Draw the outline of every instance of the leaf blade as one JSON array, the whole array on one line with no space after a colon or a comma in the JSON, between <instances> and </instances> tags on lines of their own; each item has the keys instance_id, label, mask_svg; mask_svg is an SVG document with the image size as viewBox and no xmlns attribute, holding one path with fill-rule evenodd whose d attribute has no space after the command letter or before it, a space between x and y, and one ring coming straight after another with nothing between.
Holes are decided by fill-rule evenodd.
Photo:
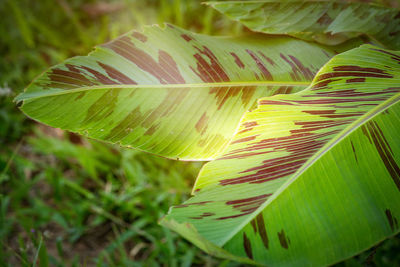
<instances>
[{"instance_id":1,"label":"leaf blade","mask_svg":"<svg viewBox=\"0 0 400 267\"><path fill-rule=\"evenodd\" d=\"M211 160L222 151L232 136L243 113L253 107L257 99L263 96L301 90L311 81L313 75L334 53L331 49L289 38L256 36L244 38L214 38L209 36L194 34L168 24L164 29L157 27L147 27L143 33L131 32L98 48L86 57L76 57L52 68L36 79L16 100L24 102L21 108L27 115L43 123L109 142L136 148L170 158L188 160ZM299 60L294 63L289 55ZM278 50L283 57L279 57Z\"/></svg>"},{"instance_id":2,"label":"leaf blade","mask_svg":"<svg viewBox=\"0 0 400 267\"><path fill-rule=\"evenodd\" d=\"M328 243L337 250L343 245L349 245L336 258L329 254L329 247L321 254L313 255L310 251L317 251L324 243L322 242L303 254L299 252L301 245L307 242L303 235L294 241L297 231L290 230L292 242L297 249L289 250L290 242L286 237L288 232L278 228L280 224L280 208L287 210L285 225L286 229L297 229L295 223L298 209L307 210L306 206L293 208L297 199L285 200L295 193L301 199L302 194L308 196L306 178L314 167L325 175L323 179L330 180L331 191L325 189L325 196L336 200L334 191L342 188L347 173L341 173L341 183L335 184L337 173L332 177L322 171L329 167L319 163L333 151L342 146L351 151L353 146L340 145L353 134L363 134L361 128L369 119L383 116L382 112L389 112L400 99L399 54L369 46L363 46L337 56L322 68L308 89L292 95L279 95L260 99L258 109L247 113L242 120L239 130L222 156L204 166L196 182L194 189L195 196L177 208L173 208L166 218L192 224L202 236L215 244L226 248L229 252L242 257L249 257L261 263L280 266L306 263L300 260L308 260L317 265L331 264L373 244L380 240L377 236L360 245L342 243L337 240L337 244ZM387 187L393 192L391 202L400 201L400 193L395 192L396 184L390 177L396 168L386 173L380 169L378 177L385 177ZM399 134L398 129L392 126L391 136L393 149L400 149L394 141ZM317 190L311 190L313 194L306 200L317 203L322 196ZM386 224L375 224L369 216L366 222L382 229L388 228ZM381 157L374 157L374 164L387 165ZM317 211L313 213L302 212L301 216L309 216L304 221L309 221ZM292 191L292 184L302 185L302 191ZM275 225L273 231L267 226L259 228L258 223ZM373 175L364 174L363 178L374 183ZM394 156L390 161L390 166L399 162L398 156ZM356 200L351 210L356 215L356 208L361 205ZM391 204L392 216L398 216L397 210ZM340 212L335 212L336 221L340 221ZM313 232L308 229L298 228L299 232ZM378 207L379 198L370 201ZM314 178L312 186L316 188L318 180ZM329 229L323 236L329 241ZM380 238L388 235L380 231ZM328 216L327 221L333 222L333 218ZM316 207L323 210L328 208L323 206ZM320 223L326 223L322 215ZM345 191L350 192L349 188L345 186ZM267 238L272 231L273 237ZM261 215L268 219L262 220ZM397 120L399 115L394 113Z\"/></svg>"},{"instance_id":3,"label":"leaf blade","mask_svg":"<svg viewBox=\"0 0 400 267\"><path fill-rule=\"evenodd\" d=\"M306 40L314 40L321 43L328 44L338 44L344 41L355 37L361 34L365 34L381 43L391 49L400 49L400 23L399 10L394 8L387 7L363 3L340 1L288 1L284 3L281 1L267 1L248 1L208 2L208 4L230 18L243 24L254 31L271 34L288 34Z\"/></svg>"}]
</instances>

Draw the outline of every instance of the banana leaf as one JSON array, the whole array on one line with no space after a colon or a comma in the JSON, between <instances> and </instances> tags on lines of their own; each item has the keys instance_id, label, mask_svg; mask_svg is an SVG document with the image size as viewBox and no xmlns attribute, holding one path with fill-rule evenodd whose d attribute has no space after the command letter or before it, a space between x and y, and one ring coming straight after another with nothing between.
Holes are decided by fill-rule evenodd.
<instances>
[{"instance_id":1,"label":"banana leaf","mask_svg":"<svg viewBox=\"0 0 400 267\"><path fill-rule=\"evenodd\" d=\"M233 135L244 112L256 107L256 101L261 97L281 93L297 92L307 87L315 74L337 51L320 45L306 42L289 37L269 37L261 35L251 35L243 37L220 38L192 33L171 25L162 28L155 26L145 28L143 32L133 31L106 44L100 46L87 56L74 57L49 69L30 84L23 93L16 98L21 110L31 118L45 124L78 133L88 137L139 149L173 159L194 160L210 160L223 151Z\"/></svg>"},{"instance_id":2,"label":"banana leaf","mask_svg":"<svg viewBox=\"0 0 400 267\"><path fill-rule=\"evenodd\" d=\"M337 44L361 34L365 34L376 41L391 49L400 49L400 10L398 8L393 8L380 5L346 1L303 1L291 0L287 1L266 0L262 1L237 1L209 2L208 4L220 12L232 19L238 21L254 31L271 34L286 34L306 40L314 40L321 43L328 44Z\"/></svg>"},{"instance_id":3,"label":"banana leaf","mask_svg":"<svg viewBox=\"0 0 400 267\"><path fill-rule=\"evenodd\" d=\"M399 232L400 206L400 53L369 45L365 45L336 56L320 70L308 88L295 94L270 96L260 99L256 110L246 113L237 132L224 153L202 168L193 190L194 196L180 205L173 207L161 223L177 232L210 254L246 262L276 266L320 266L329 265L354 255Z\"/></svg>"}]
</instances>

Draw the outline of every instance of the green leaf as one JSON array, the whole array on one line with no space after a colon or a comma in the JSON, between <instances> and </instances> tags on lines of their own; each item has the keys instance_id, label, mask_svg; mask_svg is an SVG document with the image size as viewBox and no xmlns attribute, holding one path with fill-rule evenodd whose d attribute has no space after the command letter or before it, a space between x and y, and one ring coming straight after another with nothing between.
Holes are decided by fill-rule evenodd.
<instances>
[{"instance_id":1,"label":"green leaf","mask_svg":"<svg viewBox=\"0 0 400 267\"><path fill-rule=\"evenodd\" d=\"M284 1L265 0L267 1L242 1L208 2L211 6L232 19L236 20L255 31L272 34L286 34L307 40L315 40L321 43L328 44L337 44L361 34L365 34L392 49L400 49L400 10L377 5L361 3L349 3L337 1L298 1L294 0Z\"/></svg>"},{"instance_id":2,"label":"green leaf","mask_svg":"<svg viewBox=\"0 0 400 267\"><path fill-rule=\"evenodd\" d=\"M387 237L399 232L400 208L400 141L400 53L381 49L368 44L336 56L321 69L310 87L296 94L272 96L260 99L258 109L246 113L236 134L223 154L202 168L194 188L195 196L183 204L172 208L163 223L175 222L173 229L196 244L201 241L181 231L188 224L200 237L234 255L272 266L313 266L328 265L354 255Z\"/></svg>"},{"instance_id":3,"label":"green leaf","mask_svg":"<svg viewBox=\"0 0 400 267\"><path fill-rule=\"evenodd\" d=\"M315 74L335 53L329 48L287 37L269 37L262 35L253 35L237 38L219 38L195 34L168 24L164 29L155 26L145 28L143 33L134 31L101 46L87 56L72 58L59 65L53 67L35 80L16 100L23 101L21 109L25 114L38 121L46 124L82 134L89 137L143 150L174 159L197 160L205 160L212 159L224 149L233 135L244 112L256 106L257 99L278 93L296 92L307 87Z\"/></svg>"}]
</instances>

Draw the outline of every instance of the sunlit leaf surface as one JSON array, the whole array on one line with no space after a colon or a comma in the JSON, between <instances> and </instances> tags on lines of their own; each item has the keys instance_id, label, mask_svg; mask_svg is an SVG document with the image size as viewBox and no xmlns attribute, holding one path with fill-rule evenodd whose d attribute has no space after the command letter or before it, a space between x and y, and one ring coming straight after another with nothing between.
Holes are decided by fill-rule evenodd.
<instances>
[{"instance_id":1,"label":"sunlit leaf surface","mask_svg":"<svg viewBox=\"0 0 400 267\"><path fill-rule=\"evenodd\" d=\"M162 222L207 251L213 252L213 246L220 246L230 253L271 266L313 266L328 265L354 255L387 237L399 232L400 206L400 141L400 53L365 45L359 48L338 55L322 68L309 88L296 94L272 96L260 99L257 110L246 113L235 136L225 152L214 161L206 164L200 173L194 189L195 196L179 206L174 207ZM184 228L192 233L182 232Z\"/></svg>"},{"instance_id":2,"label":"sunlit leaf surface","mask_svg":"<svg viewBox=\"0 0 400 267\"><path fill-rule=\"evenodd\" d=\"M288 37L269 37L257 35L237 38L219 38L195 34L168 24L164 29L156 26L145 28L143 33L134 31L101 46L87 56L72 58L59 65L53 67L35 80L17 100L23 102L21 109L30 117L43 123L82 134L89 137L140 149L167 157L189 160L203 160L212 159L222 151L233 135L244 112L256 106L257 99L274 94L295 92L305 88L311 81L314 75L335 53L330 49Z\"/></svg>"}]
</instances>

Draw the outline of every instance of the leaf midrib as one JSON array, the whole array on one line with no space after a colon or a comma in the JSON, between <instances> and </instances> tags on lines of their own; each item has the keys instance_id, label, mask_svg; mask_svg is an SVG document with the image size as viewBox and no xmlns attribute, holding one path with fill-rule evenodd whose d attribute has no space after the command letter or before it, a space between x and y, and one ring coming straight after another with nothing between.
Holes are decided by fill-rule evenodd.
<instances>
[{"instance_id":1,"label":"leaf midrib","mask_svg":"<svg viewBox=\"0 0 400 267\"><path fill-rule=\"evenodd\" d=\"M15 101L22 101L30 99L34 99L61 95L96 90L126 89L153 88L200 88L223 87L234 87L257 86L301 86L308 87L311 83L311 81L304 81L300 82L290 81L253 81L251 82L227 82L205 83L197 83L175 84L141 84L143 85L135 84L103 85L82 87L71 89L61 89L56 91L44 90L29 92L24 92L19 95L15 98Z\"/></svg>"},{"instance_id":2,"label":"leaf midrib","mask_svg":"<svg viewBox=\"0 0 400 267\"><path fill-rule=\"evenodd\" d=\"M397 94L386 100L371 110L349 125L339 133L317 152L301 167L284 184L268 198L266 202L265 202L246 219L235 228L225 239L220 242L220 245L223 246L246 225L256 216L260 213L269 205L280 196L280 194L284 191L306 171L310 167L323 156L328 152L336 145L345 138L355 131L361 126L371 119L388 109L392 106L400 102L400 93Z\"/></svg>"}]
</instances>

